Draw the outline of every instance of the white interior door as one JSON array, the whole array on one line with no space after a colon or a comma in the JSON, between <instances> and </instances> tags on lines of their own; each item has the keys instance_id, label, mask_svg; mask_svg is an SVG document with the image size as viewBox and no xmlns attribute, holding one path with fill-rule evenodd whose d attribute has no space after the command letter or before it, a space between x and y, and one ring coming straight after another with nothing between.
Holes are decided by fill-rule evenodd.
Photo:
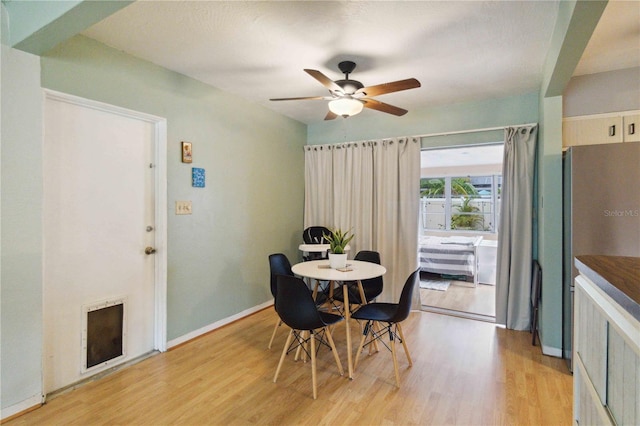
<instances>
[{"instance_id":1,"label":"white interior door","mask_svg":"<svg viewBox=\"0 0 640 426\"><path fill-rule=\"evenodd\" d=\"M84 104L48 96L45 101L44 170L44 349L44 394L64 387L112 366L109 362L86 371L83 365L83 336L87 306L124 299L124 355L113 361L113 365L125 362L158 348L156 311L158 299L156 281L156 254L145 254L145 248L156 246L156 181L155 154L158 128L154 122L90 103Z\"/></svg>"}]
</instances>

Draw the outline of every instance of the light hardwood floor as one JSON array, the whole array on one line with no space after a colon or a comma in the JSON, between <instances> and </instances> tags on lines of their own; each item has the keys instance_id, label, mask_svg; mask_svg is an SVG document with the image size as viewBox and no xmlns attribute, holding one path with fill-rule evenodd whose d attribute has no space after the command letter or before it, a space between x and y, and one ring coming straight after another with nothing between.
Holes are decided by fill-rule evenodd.
<instances>
[{"instance_id":1,"label":"light hardwood floor","mask_svg":"<svg viewBox=\"0 0 640 426\"><path fill-rule=\"evenodd\" d=\"M531 345L529 333L506 330L489 323L424 312L412 312L403 327L414 363L410 369L400 346L398 354L402 388L395 388L391 353L382 347L380 352L361 358L352 381L339 375L333 357L326 348L320 349L318 360L318 400L312 400L310 363L293 362L293 353L287 356L276 384L272 380L288 330L283 326L279 329L272 351L266 348L277 316L271 307L165 353L160 354L54 398L42 407L10 421L7 425L157 425L170 424L193 425L267 424L280 425L306 424L397 425L571 425L572 379L563 360L542 355L540 349ZM346 367L345 326L341 322L333 333L341 360ZM358 328L354 321L352 328L356 341Z\"/></svg>"},{"instance_id":2,"label":"light hardwood floor","mask_svg":"<svg viewBox=\"0 0 640 426\"><path fill-rule=\"evenodd\" d=\"M451 281L449 288L445 291L432 290L421 288L420 291L422 305L461 312L464 312L487 317L495 317L495 286L491 285L479 284L474 288L473 283L453 280L444 280L437 276L424 274L420 277L442 281Z\"/></svg>"}]
</instances>

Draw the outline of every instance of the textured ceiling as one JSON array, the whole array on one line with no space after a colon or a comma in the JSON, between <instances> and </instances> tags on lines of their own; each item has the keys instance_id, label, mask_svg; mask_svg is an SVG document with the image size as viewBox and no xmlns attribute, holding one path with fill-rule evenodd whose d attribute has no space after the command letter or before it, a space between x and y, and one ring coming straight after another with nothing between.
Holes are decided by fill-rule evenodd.
<instances>
[{"instance_id":1,"label":"textured ceiling","mask_svg":"<svg viewBox=\"0 0 640 426\"><path fill-rule=\"evenodd\" d=\"M122 51L194 78L305 123L322 121L327 111L326 101L302 101L270 102L269 98L327 95L327 90L302 70L306 68L319 70L334 80L343 78L336 65L342 60L354 60L358 65L351 77L368 86L413 77L422 83L422 88L378 96L378 100L409 109L515 95L537 90L542 81L542 72L558 11L558 1L509 2L505 1L437 2L399 1L390 2L368 1L333 2L323 1L175 1L137 1L87 30L83 34ZM366 110L361 114L384 114L378 111Z\"/></svg>"}]
</instances>

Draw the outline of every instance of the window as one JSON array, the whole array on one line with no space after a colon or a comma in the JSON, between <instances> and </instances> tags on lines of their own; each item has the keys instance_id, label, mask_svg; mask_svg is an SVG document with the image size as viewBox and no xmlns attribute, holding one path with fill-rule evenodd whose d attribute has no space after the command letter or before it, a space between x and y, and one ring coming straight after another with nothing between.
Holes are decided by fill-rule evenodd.
<instances>
[{"instance_id":1,"label":"window","mask_svg":"<svg viewBox=\"0 0 640 426\"><path fill-rule=\"evenodd\" d=\"M502 182L501 170L502 164L502 144L493 144L480 146L439 149L422 151L422 176L420 184L421 231L451 231L462 232L466 231L496 233L499 216L500 195Z\"/></svg>"},{"instance_id":2,"label":"window","mask_svg":"<svg viewBox=\"0 0 640 426\"><path fill-rule=\"evenodd\" d=\"M496 232L496 224L498 223L501 175L491 175L489 176L455 177L425 178L421 179L421 210L422 226L424 230L444 230Z\"/></svg>"}]
</instances>

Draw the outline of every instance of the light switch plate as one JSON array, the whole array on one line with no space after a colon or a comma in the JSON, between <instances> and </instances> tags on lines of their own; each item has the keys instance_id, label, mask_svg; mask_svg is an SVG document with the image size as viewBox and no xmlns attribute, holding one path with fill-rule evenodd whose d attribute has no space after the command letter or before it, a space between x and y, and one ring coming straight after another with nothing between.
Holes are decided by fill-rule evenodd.
<instances>
[{"instance_id":1,"label":"light switch plate","mask_svg":"<svg viewBox=\"0 0 640 426\"><path fill-rule=\"evenodd\" d=\"M175 214L178 215L188 215L192 214L192 201L176 201L175 204Z\"/></svg>"}]
</instances>

